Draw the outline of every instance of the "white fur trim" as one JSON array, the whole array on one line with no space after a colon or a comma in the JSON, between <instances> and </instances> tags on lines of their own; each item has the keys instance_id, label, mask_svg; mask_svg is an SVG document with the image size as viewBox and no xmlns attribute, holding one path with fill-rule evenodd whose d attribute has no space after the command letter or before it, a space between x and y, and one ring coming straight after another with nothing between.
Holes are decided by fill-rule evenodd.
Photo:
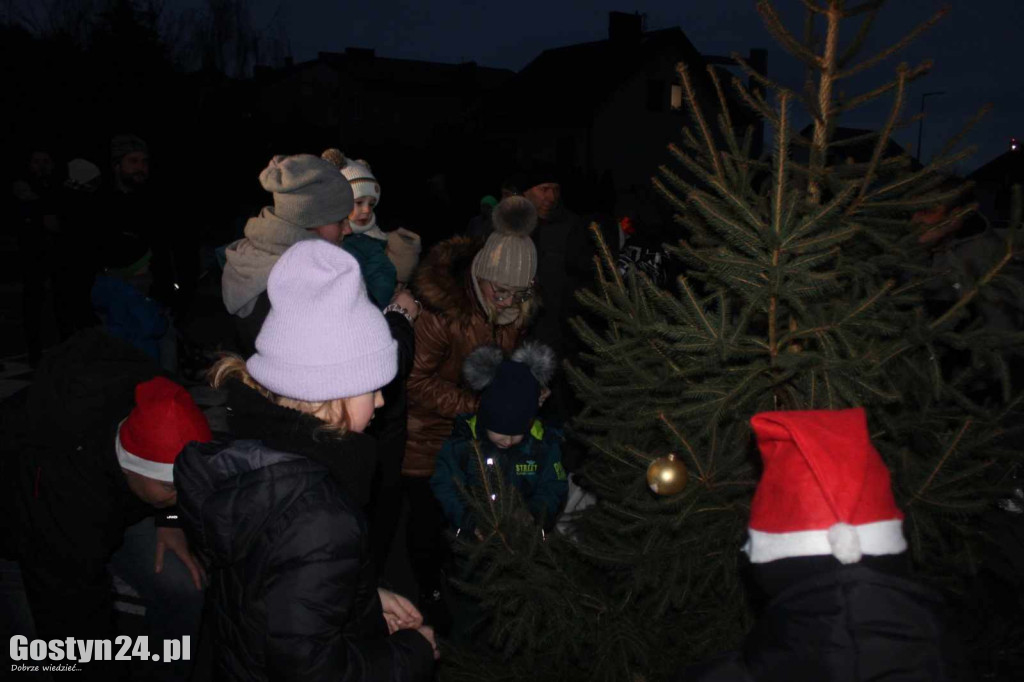
<instances>
[{"instance_id":1,"label":"white fur trim","mask_svg":"<svg viewBox=\"0 0 1024 682\"><path fill-rule=\"evenodd\" d=\"M120 439L120 429L125 420L121 421L115 439L115 448L120 466L124 469L146 477L165 482L173 483L173 464L169 464L151 461L133 454L124 448Z\"/></svg>"},{"instance_id":2,"label":"white fur trim","mask_svg":"<svg viewBox=\"0 0 1024 682\"><path fill-rule=\"evenodd\" d=\"M742 550L749 556L751 563L765 563L785 558L807 556L834 556L844 563L852 563L860 560L862 554L872 556L898 554L908 549L902 530L902 520L894 519L855 526L840 523L828 529L782 533L771 533L748 529L749 538Z\"/></svg>"}]
</instances>

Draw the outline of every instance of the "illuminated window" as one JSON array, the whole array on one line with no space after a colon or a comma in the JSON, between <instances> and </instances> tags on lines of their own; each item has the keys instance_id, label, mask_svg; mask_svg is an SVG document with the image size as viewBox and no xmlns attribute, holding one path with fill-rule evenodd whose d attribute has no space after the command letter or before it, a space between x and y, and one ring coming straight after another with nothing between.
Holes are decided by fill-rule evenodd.
<instances>
[{"instance_id":1,"label":"illuminated window","mask_svg":"<svg viewBox=\"0 0 1024 682\"><path fill-rule=\"evenodd\" d=\"M671 110L680 110L682 107L682 86L677 84L678 85L672 85L671 90Z\"/></svg>"}]
</instances>

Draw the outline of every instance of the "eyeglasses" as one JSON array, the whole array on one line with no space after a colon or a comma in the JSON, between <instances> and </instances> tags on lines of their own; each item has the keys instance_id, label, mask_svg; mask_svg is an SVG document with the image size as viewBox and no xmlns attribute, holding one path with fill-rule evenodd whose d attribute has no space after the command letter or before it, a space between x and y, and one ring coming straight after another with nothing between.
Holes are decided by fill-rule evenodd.
<instances>
[{"instance_id":1,"label":"eyeglasses","mask_svg":"<svg viewBox=\"0 0 1024 682\"><path fill-rule=\"evenodd\" d=\"M523 290L515 291L495 287L492 283L491 287L493 294L493 300L497 303L503 302L511 298L515 304L523 303L529 300L533 297L533 290L532 285Z\"/></svg>"}]
</instances>

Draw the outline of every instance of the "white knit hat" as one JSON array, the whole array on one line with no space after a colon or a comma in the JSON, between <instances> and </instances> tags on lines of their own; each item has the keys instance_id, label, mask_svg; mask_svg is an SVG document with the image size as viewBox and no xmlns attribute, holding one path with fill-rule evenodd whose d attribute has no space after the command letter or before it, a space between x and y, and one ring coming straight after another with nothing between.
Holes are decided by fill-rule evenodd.
<instances>
[{"instance_id":1,"label":"white knit hat","mask_svg":"<svg viewBox=\"0 0 1024 682\"><path fill-rule=\"evenodd\" d=\"M321 155L322 158L332 163L349 182L353 193L354 201L367 196L375 198L375 206L379 204L381 192L380 186L372 171L368 162L364 160L350 160L337 148L326 149ZM371 218L367 224L359 225L354 222L350 222L350 228L355 235L365 233L372 237L387 242L387 237L377 224L375 212L371 212Z\"/></svg>"},{"instance_id":2,"label":"white knit hat","mask_svg":"<svg viewBox=\"0 0 1024 682\"><path fill-rule=\"evenodd\" d=\"M375 391L390 382L397 373L397 345L383 316L368 298L358 262L341 248L322 240L309 240L295 244L282 255L271 271L267 288L271 309L256 340L256 353L247 360L247 369L255 380L274 393L297 400L319 401L350 397Z\"/></svg>"},{"instance_id":3,"label":"white knit hat","mask_svg":"<svg viewBox=\"0 0 1024 682\"><path fill-rule=\"evenodd\" d=\"M380 186L367 161L363 160L352 160L346 158L345 163L340 169L341 173L351 184L355 200L370 195L379 203L381 191Z\"/></svg>"}]
</instances>

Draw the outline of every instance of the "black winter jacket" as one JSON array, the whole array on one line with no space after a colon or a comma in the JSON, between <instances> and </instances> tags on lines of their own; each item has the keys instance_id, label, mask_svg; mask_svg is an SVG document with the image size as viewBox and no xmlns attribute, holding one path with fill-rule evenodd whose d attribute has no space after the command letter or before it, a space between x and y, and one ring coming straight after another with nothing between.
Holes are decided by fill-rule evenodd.
<instances>
[{"instance_id":1,"label":"black winter jacket","mask_svg":"<svg viewBox=\"0 0 1024 682\"><path fill-rule=\"evenodd\" d=\"M126 343L95 329L80 333L46 355L34 378L18 433L4 433L15 443L11 458L5 462L3 502L3 521L9 522L13 555L19 560L41 637L52 638L74 635L101 638L112 635L113 617L110 581L106 566L113 552L121 545L125 529L149 515L165 516L140 500L129 489L115 453L116 428L133 408L135 385L162 373L150 359Z\"/></svg>"},{"instance_id":2,"label":"black winter jacket","mask_svg":"<svg viewBox=\"0 0 1024 682\"><path fill-rule=\"evenodd\" d=\"M429 680L433 668L432 647L418 632L406 630L388 636L374 579L364 520L357 503L346 491L366 488L373 473L373 439L352 433L339 441L317 431L318 421L299 412L276 406L238 383L229 387L229 425L233 435L245 435L252 439L189 446L176 460L175 477L181 514L195 546L207 559L211 569L211 598L220 680L384 681Z\"/></svg>"},{"instance_id":3,"label":"black winter jacket","mask_svg":"<svg viewBox=\"0 0 1024 682\"><path fill-rule=\"evenodd\" d=\"M944 608L941 598L931 590L907 579L862 565L839 566L834 560L835 568L808 576L783 589L771 600L746 640L741 652L686 678L706 682L948 682L972 679L964 668L958 644L949 634L942 618ZM791 559L791 567L817 560Z\"/></svg>"}]
</instances>

